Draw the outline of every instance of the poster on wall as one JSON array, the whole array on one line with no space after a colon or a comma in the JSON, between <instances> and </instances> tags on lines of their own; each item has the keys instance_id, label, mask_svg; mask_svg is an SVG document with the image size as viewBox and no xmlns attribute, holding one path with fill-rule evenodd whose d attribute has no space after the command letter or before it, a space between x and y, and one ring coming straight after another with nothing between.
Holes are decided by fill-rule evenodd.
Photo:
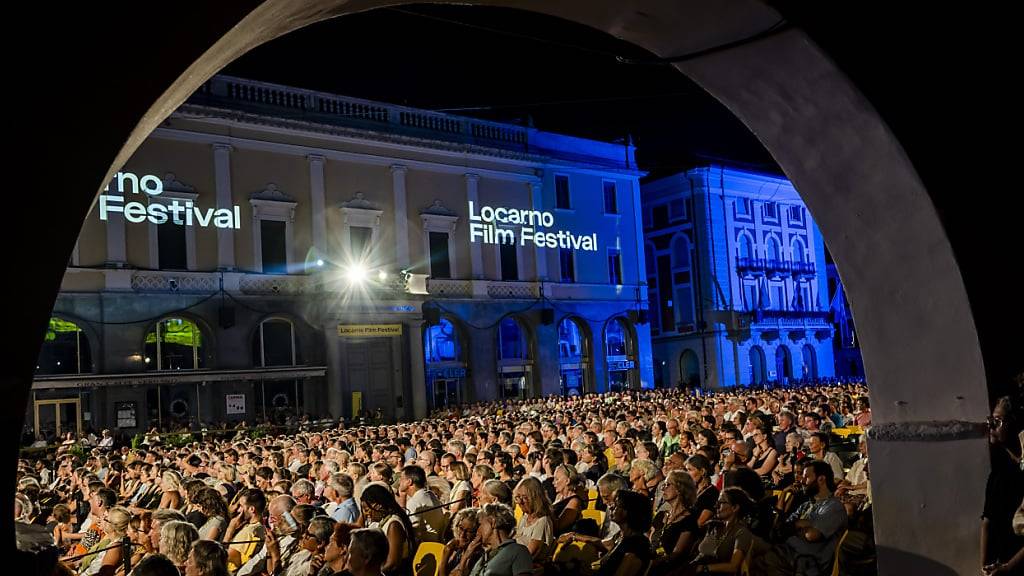
<instances>
[{"instance_id":1,"label":"poster on wall","mask_svg":"<svg viewBox=\"0 0 1024 576\"><path fill-rule=\"evenodd\" d=\"M134 428L137 426L136 413L136 402L129 401L115 402L116 424L117 428Z\"/></svg>"},{"instance_id":2,"label":"poster on wall","mask_svg":"<svg viewBox=\"0 0 1024 576\"><path fill-rule=\"evenodd\" d=\"M230 415L241 414L246 414L245 399L245 394L230 394L226 396L226 414Z\"/></svg>"}]
</instances>

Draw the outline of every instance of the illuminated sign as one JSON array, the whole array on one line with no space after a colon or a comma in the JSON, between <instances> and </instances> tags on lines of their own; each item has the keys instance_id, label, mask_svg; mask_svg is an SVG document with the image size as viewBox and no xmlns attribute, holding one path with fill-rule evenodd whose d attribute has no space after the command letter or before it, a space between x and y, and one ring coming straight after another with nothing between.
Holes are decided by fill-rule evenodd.
<instances>
[{"instance_id":1,"label":"illuminated sign","mask_svg":"<svg viewBox=\"0 0 1024 576\"><path fill-rule=\"evenodd\" d=\"M627 360L623 361L608 361L608 371L624 371L633 369L637 366L634 360Z\"/></svg>"},{"instance_id":2,"label":"illuminated sign","mask_svg":"<svg viewBox=\"0 0 1024 576\"><path fill-rule=\"evenodd\" d=\"M110 213L121 212L127 222L138 223L148 221L154 224L163 224L169 221L176 225L208 227L212 224L215 228L234 229L241 229L240 207L235 204L231 209L225 208L201 210L192 200L170 198L164 201L156 201L150 200L163 193L163 182L159 177L152 175L139 176L128 172L118 172L113 179L117 191L111 193L109 184L99 198L99 218L107 222ZM150 199L148 203L133 201L125 202L125 194L130 191L134 195L145 193Z\"/></svg>"},{"instance_id":3,"label":"illuminated sign","mask_svg":"<svg viewBox=\"0 0 1024 576\"><path fill-rule=\"evenodd\" d=\"M587 251L597 251L597 234L579 235L564 230L550 231L544 230L554 228L555 220L552 212L502 207L481 206L478 214L473 201L469 201L469 225L470 241L486 244L518 244L522 246L532 244L539 248L563 248Z\"/></svg>"},{"instance_id":4,"label":"illuminated sign","mask_svg":"<svg viewBox=\"0 0 1024 576\"><path fill-rule=\"evenodd\" d=\"M338 324L338 335L341 337L381 337L402 336L402 324L370 325L348 325Z\"/></svg>"},{"instance_id":5,"label":"illuminated sign","mask_svg":"<svg viewBox=\"0 0 1024 576\"><path fill-rule=\"evenodd\" d=\"M467 371L465 367L446 367L429 370L430 376L437 379L454 379L466 377Z\"/></svg>"}]
</instances>

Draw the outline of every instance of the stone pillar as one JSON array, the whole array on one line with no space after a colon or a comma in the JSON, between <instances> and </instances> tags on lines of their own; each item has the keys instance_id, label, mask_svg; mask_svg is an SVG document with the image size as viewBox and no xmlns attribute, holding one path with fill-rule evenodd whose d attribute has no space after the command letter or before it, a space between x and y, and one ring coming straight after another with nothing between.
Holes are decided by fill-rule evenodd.
<instances>
[{"instance_id":1,"label":"stone pillar","mask_svg":"<svg viewBox=\"0 0 1024 576\"><path fill-rule=\"evenodd\" d=\"M396 264L400 270L406 270L410 266L406 182L407 167L403 165L391 165L390 170L392 175L394 206L394 229L396 248ZM422 358L422 348L420 354Z\"/></svg>"},{"instance_id":2,"label":"stone pillar","mask_svg":"<svg viewBox=\"0 0 1024 576\"><path fill-rule=\"evenodd\" d=\"M213 145L216 204L218 209L233 209L230 167L230 154L232 147L227 144L218 143ZM234 270L236 266L234 244L234 230L227 228L217 228L218 258L218 270Z\"/></svg>"},{"instance_id":3,"label":"stone pillar","mask_svg":"<svg viewBox=\"0 0 1024 576\"><path fill-rule=\"evenodd\" d=\"M312 215L312 238L314 250L318 258L323 258L327 253L325 202L325 185L324 170L325 158L320 155L308 155L307 159L309 164L310 182L310 203Z\"/></svg>"},{"instance_id":4,"label":"stone pillar","mask_svg":"<svg viewBox=\"0 0 1024 576\"><path fill-rule=\"evenodd\" d=\"M471 273L471 278L477 280L485 278L481 248L480 243L470 243ZM478 188L479 175L471 173L465 174L467 202L473 202L477 210L479 210Z\"/></svg>"},{"instance_id":5,"label":"stone pillar","mask_svg":"<svg viewBox=\"0 0 1024 576\"><path fill-rule=\"evenodd\" d=\"M548 280L547 255L547 248L535 248L536 280L540 282ZM540 181L527 183L531 199L532 209L539 212L544 211L543 202L543 187Z\"/></svg>"},{"instance_id":6,"label":"stone pillar","mask_svg":"<svg viewBox=\"0 0 1024 576\"><path fill-rule=\"evenodd\" d=\"M425 385L425 364L423 340L423 323L418 319L405 323L409 336L410 370L410 377L412 400L412 419L417 420L425 418L427 414L427 403Z\"/></svg>"},{"instance_id":7,"label":"stone pillar","mask_svg":"<svg viewBox=\"0 0 1024 576\"><path fill-rule=\"evenodd\" d=\"M553 323L549 325L539 323L536 327L536 352L534 364L535 391L542 396L555 395L560 394L560 369L557 324Z\"/></svg>"},{"instance_id":8,"label":"stone pillar","mask_svg":"<svg viewBox=\"0 0 1024 576\"><path fill-rule=\"evenodd\" d=\"M327 390L328 411L333 418L344 417L349 420L351 414L343 414L344 402L344 393L342 385L342 373L340 343L337 333L337 320L325 322L324 329L324 341L326 349L327 367L325 378L325 383Z\"/></svg>"}]
</instances>

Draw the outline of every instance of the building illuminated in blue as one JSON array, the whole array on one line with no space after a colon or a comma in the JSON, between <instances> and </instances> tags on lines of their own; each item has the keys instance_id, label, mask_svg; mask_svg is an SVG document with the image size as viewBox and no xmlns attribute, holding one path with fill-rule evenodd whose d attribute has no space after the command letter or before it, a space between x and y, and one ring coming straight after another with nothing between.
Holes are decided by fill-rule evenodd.
<instances>
[{"instance_id":1,"label":"building illuminated in blue","mask_svg":"<svg viewBox=\"0 0 1024 576\"><path fill-rule=\"evenodd\" d=\"M794 187L784 177L709 165L643 184L645 246L652 342L657 382L665 386L698 386L709 388L781 384L834 377L833 330L830 321L825 250L821 233Z\"/></svg>"}]
</instances>

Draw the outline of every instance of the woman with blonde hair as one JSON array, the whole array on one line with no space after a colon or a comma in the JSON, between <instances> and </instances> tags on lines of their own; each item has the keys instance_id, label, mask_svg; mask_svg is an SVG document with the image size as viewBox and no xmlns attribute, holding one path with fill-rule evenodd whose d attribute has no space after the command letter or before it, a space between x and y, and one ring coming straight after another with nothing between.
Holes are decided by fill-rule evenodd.
<instances>
[{"instance_id":1,"label":"woman with blonde hair","mask_svg":"<svg viewBox=\"0 0 1024 576\"><path fill-rule=\"evenodd\" d=\"M535 562L542 562L548 558L551 545L554 539L551 504L541 483L537 478L529 476L520 481L513 492L513 498L516 504L521 509L522 514L516 526L515 538L518 543L526 546Z\"/></svg>"},{"instance_id":2,"label":"woman with blonde hair","mask_svg":"<svg viewBox=\"0 0 1024 576\"><path fill-rule=\"evenodd\" d=\"M96 545L96 549L107 548L120 541L126 535L131 519L131 514L128 509L119 506L111 508L100 522L100 526L104 533L104 539ZM118 546L100 552L93 556L84 569L80 572L80 576L113 576L121 565L123 550Z\"/></svg>"},{"instance_id":3,"label":"woman with blonde hair","mask_svg":"<svg viewBox=\"0 0 1024 576\"><path fill-rule=\"evenodd\" d=\"M696 499L696 484L690 475L684 470L677 469L670 472L665 480L663 497L670 508L657 514L654 520L651 541L652 547L658 556L651 565L650 574L659 576L670 573L688 560L693 547L699 539L701 531L697 524L697 516L690 511Z\"/></svg>"},{"instance_id":4,"label":"woman with blonde hair","mask_svg":"<svg viewBox=\"0 0 1024 576\"><path fill-rule=\"evenodd\" d=\"M167 508L168 509L180 510L183 505L183 499L181 494L182 486L182 478L180 474L173 470L165 470L160 479L159 486L163 493L157 509Z\"/></svg>"},{"instance_id":5,"label":"woman with blonde hair","mask_svg":"<svg viewBox=\"0 0 1024 576\"><path fill-rule=\"evenodd\" d=\"M555 468L553 482L556 496L556 500L552 507L554 535L558 536L571 530L582 514L582 510L586 509L586 501L582 492L583 476L571 465L564 463Z\"/></svg>"},{"instance_id":6,"label":"woman with blonde hair","mask_svg":"<svg viewBox=\"0 0 1024 576\"><path fill-rule=\"evenodd\" d=\"M200 539L197 529L190 523L181 521L171 521L161 526L159 544L159 552L169 558L179 569L180 573L185 574L185 565L194 542Z\"/></svg>"}]
</instances>

